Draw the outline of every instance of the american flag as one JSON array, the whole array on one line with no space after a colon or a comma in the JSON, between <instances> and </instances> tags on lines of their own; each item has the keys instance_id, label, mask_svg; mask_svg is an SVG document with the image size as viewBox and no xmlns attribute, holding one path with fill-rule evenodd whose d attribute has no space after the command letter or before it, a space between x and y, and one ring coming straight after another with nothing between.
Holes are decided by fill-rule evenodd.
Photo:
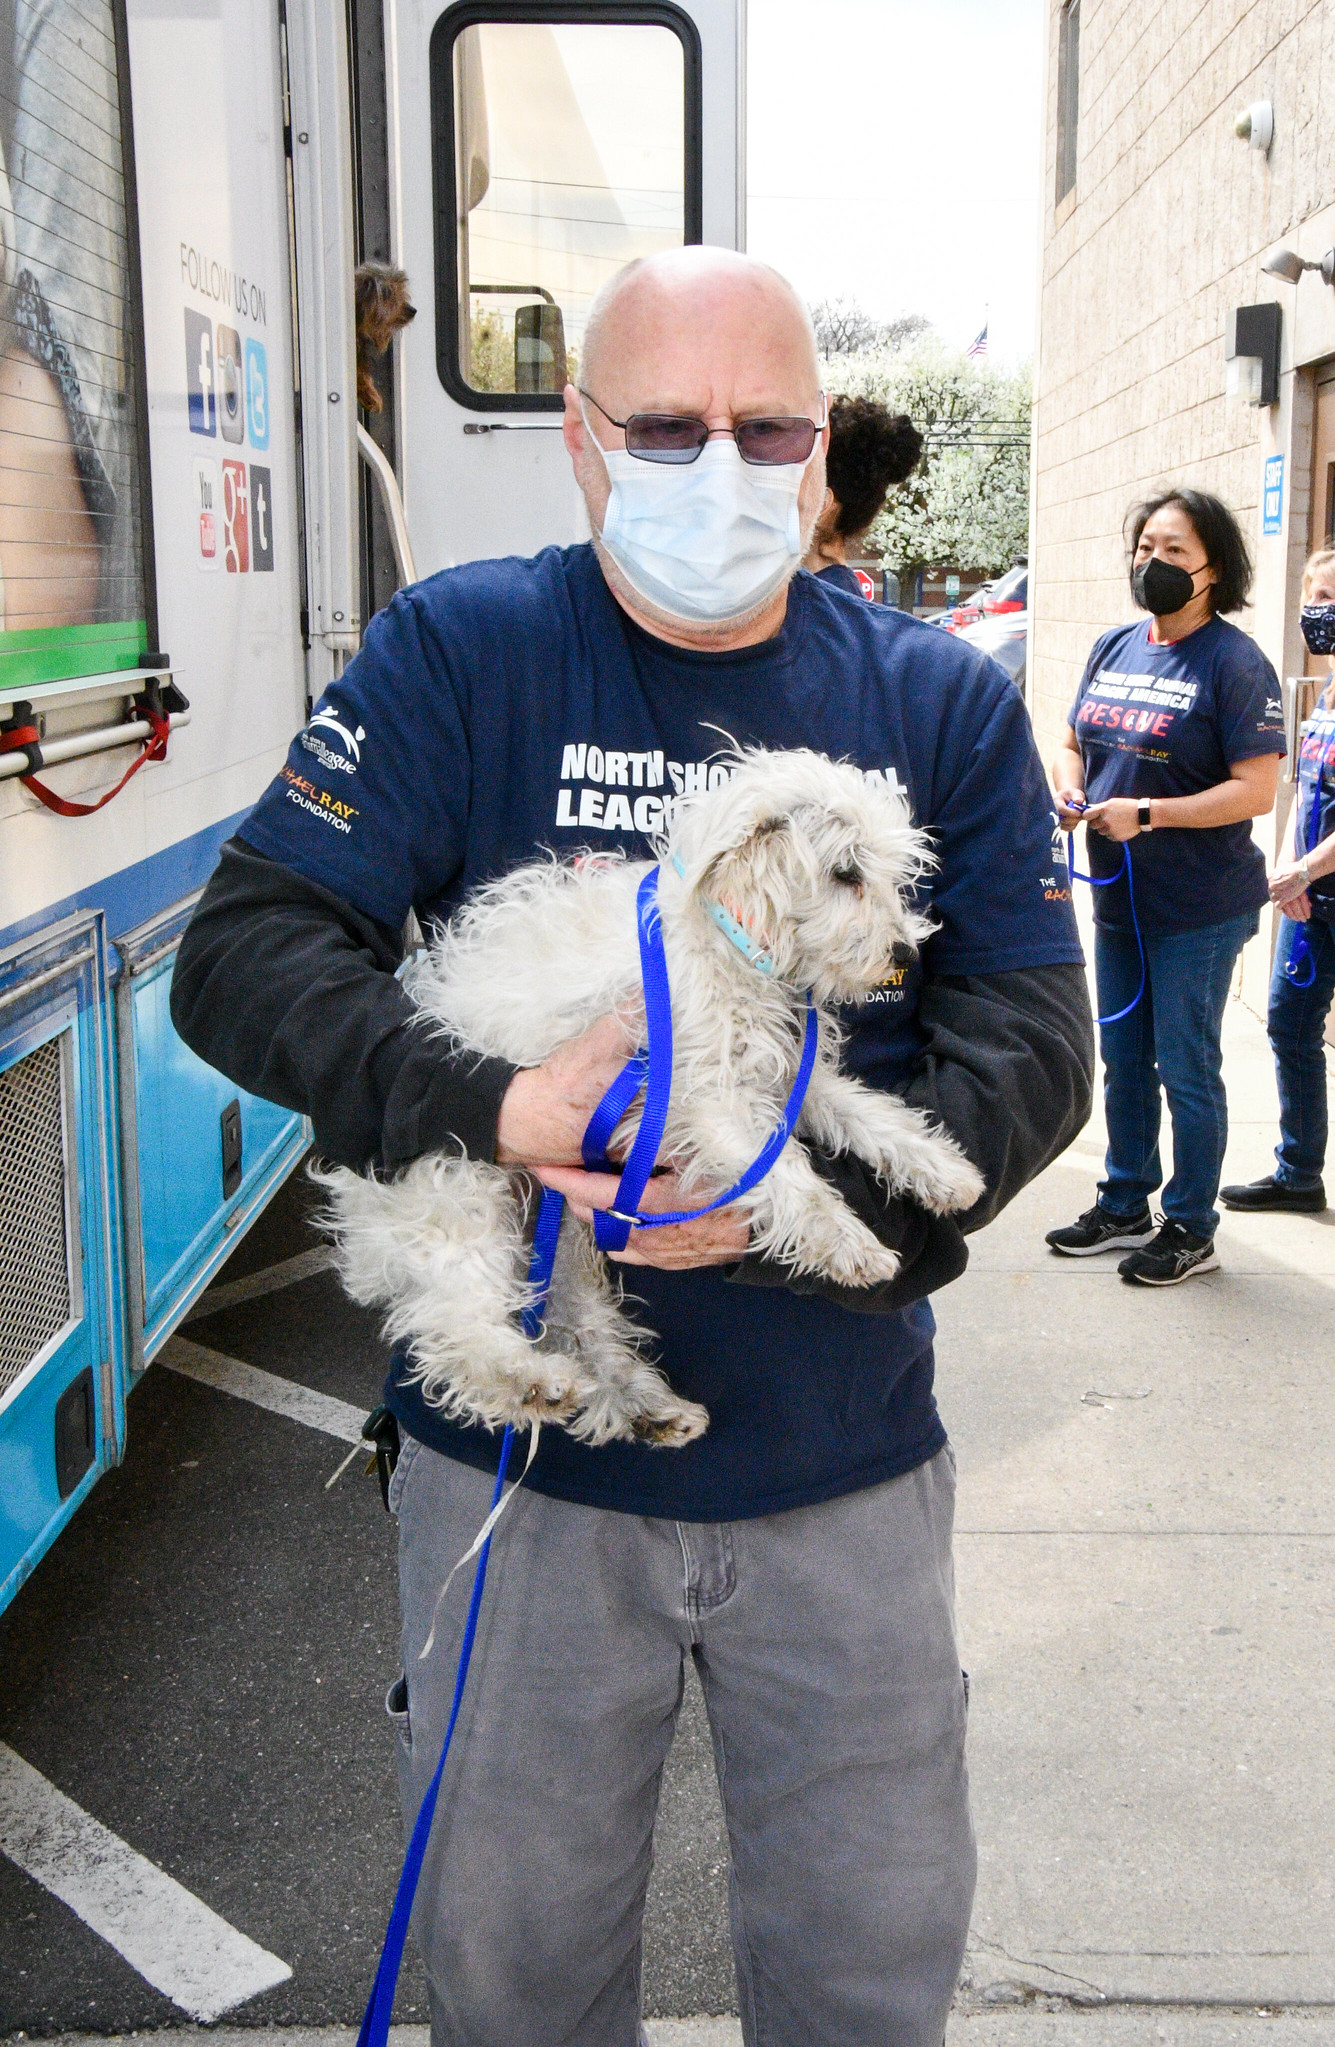
<instances>
[{"instance_id":1,"label":"american flag","mask_svg":"<svg viewBox=\"0 0 1335 2047\"><path fill-rule=\"evenodd\" d=\"M986 323L982 329L966 351L967 358L971 359L983 357L987 354L988 338L988 327Z\"/></svg>"}]
</instances>

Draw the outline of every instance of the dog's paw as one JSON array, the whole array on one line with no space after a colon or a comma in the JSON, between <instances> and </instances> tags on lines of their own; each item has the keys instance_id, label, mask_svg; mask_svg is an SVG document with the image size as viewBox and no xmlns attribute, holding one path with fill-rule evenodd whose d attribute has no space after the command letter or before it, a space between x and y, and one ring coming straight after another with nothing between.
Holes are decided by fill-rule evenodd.
<instances>
[{"instance_id":1,"label":"dog's paw","mask_svg":"<svg viewBox=\"0 0 1335 2047\"><path fill-rule=\"evenodd\" d=\"M971 1208L985 1192L985 1182L967 1157L953 1145L939 1144L933 1146L933 1159L910 1177L906 1189L920 1205L935 1213L959 1212Z\"/></svg>"},{"instance_id":2,"label":"dog's paw","mask_svg":"<svg viewBox=\"0 0 1335 2047\"><path fill-rule=\"evenodd\" d=\"M655 1447L679 1448L703 1435L709 1426L709 1416L705 1407L670 1396L651 1410L642 1410L630 1418L630 1429L635 1440Z\"/></svg>"},{"instance_id":3,"label":"dog's paw","mask_svg":"<svg viewBox=\"0 0 1335 2047\"><path fill-rule=\"evenodd\" d=\"M897 1252L880 1243L866 1231L866 1242L841 1242L831 1249L824 1268L828 1277L840 1285L855 1289L865 1288L892 1280L899 1274L901 1261Z\"/></svg>"}]
</instances>

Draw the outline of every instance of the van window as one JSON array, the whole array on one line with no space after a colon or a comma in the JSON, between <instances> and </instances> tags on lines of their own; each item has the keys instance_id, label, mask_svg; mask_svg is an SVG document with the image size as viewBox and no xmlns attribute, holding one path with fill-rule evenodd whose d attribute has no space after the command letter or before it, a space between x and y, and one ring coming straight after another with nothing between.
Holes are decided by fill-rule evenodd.
<instances>
[{"instance_id":1,"label":"van window","mask_svg":"<svg viewBox=\"0 0 1335 2047\"><path fill-rule=\"evenodd\" d=\"M438 341L442 379L455 396L476 409L557 409L565 382L575 379L589 306L601 285L630 260L699 239L698 60L689 21L670 8L628 8L626 20L543 20L539 8L496 9L490 19L473 7L449 39L448 52L433 50L433 97L448 97L448 124L437 123Z\"/></svg>"},{"instance_id":2,"label":"van window","mask_svg":"<svg viewBox=\"0 0 1335 2047\"><path fill-rule=\"evenodd\" d=\"M122 126L122 73L113 0L13 0L0 15L0 700L10 701L49 682L138 666L146 645L141 502L141 408Z\"/></svg>"}]
</instances>

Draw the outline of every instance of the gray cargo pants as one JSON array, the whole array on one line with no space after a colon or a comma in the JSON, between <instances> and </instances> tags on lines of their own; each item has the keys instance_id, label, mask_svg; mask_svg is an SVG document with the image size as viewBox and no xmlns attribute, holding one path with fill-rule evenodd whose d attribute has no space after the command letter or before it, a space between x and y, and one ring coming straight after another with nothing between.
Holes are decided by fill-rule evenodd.
<instances>
[{"instance_id":1,"label":"gray cargo pants","mask_svg":"<svg viewBox=\"0 0 1335 2047\"><path fill-rule=\"evenodd\" d=\"M966 1706L953 1625L953 1456L946 1450L915 1472L823 1504L729 1524L678 1523L577 1506L520 1491L497 1529L468 1686L442 1790L413 1919L431 1988L432 2047L636 2047L640 2034L641 1924L660 1781L691 1655L703 1681L731 1850L731 1916L746 2047L939 2047L966 1940L976 1867L964 1755ZM439 1756L473 1570L461 1570L441 1608L431 1657L418 1661L443 1580L487 1514L493 1480L408 1440L389 1495L399 1519L406 1709L399 1712L399 1769L409 1827Z\"/></svg>"}]
</instances>

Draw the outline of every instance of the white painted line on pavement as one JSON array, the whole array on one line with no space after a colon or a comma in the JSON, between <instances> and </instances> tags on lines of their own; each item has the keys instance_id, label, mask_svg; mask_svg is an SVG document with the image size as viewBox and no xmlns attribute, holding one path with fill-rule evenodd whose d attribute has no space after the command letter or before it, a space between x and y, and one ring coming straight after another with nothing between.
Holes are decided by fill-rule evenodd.
<instances>
[{"instance_id":1,"label":"white painted line on pavement","mask_svg":"<svg viewBox=\"0 0 1335 2047\"><path fill-rule=\"evenodd\" d=\"M265 1268L244 1278L211 1286L202 1294L183 1319L184 1325L297 1284L309 1277L332 1267L333 1253L329 1246L319 1246Z\"/></svg>"},{"instance_id":2,"label":"white painted line on pavement","mask_svg":"<svg viewBox=\"0 0 1335 2047\"><path fill-rule=\"evenodd\" d=\"M158 1355L158 1361L184 1376L281 1415L352 1445L362 1443L361 1429L366 1414L349 1403L302 1386L179 1336L170 1338Z\"/></svg>"},{"instance_id":3,"label":"white painted line on pavement","mask_svg":"<svg viewBox=\"0 0 1335 2047\"><path fill-rule=\"evenodd\" d=\"M223 1920L181 1885L79 1807L5 1744L0 1742L0 1848L24 1872L57 1897L150 1983L194 2019L213 2020L291 1977L291 1968Z\"/></svg>"}]
</instances>

